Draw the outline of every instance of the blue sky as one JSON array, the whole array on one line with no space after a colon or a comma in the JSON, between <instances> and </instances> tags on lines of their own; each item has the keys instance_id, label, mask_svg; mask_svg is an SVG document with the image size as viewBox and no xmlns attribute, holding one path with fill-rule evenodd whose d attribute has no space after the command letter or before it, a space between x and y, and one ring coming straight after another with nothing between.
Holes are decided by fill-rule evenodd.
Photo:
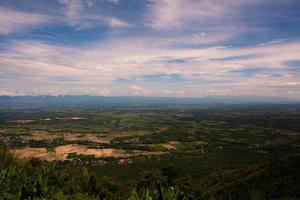
<instances>
[{"instance_id":1,"label":"blue sky","mask_svg":"<svg viewBox=\"0 0 300 200\"><path fill-rule=\"evenodd\" d=\"M129 0L0 0L0 95L78 95L82 94L116 96L122 95L141 96L160 96L191 97L216 96L272 96L300 100L300 0L294 0Z\"/></svg>"}]
</instances>

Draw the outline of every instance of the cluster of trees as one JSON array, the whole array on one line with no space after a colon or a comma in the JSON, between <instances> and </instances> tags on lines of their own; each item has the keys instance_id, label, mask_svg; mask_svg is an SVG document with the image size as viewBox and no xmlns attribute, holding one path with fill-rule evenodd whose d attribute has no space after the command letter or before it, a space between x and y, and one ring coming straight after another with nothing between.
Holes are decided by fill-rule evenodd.
<instances>
[{"instance_id":1,"label":"cluster of trees","mask_svg":"<svg viewBox=\"0 0 300 200\"><path fill-rule=\"evenodd\" d=\"M87 167L81 166L75 166L70 164L43 162L37 159L32 159L28 161L17 160L10 154L8 149L4 147L0 147L0 199L20 199L24 200L41 199L66 200L70 199L75 200L87 200L108 199L106 200L123 199L138 200L143 199L147 200L154 199L160 199L164 200L175 199L192 199L193 197L184 185L177 185L174 181L176 177L173 168L164 168L160 173L148 174L136 184L125 186L106 176L102 176L90 171Z\"/></svg>"},{"instance_id":2,"label":"cluster of trees","mask_svg":"<svg viewBox=\"0 0 300 200\"><path fill-rule=\"evenodd\" d=\"M300 199L300 157L299 153L294 155L290 155L282 158L274 158L266 162L253 165L234 170L226 171L216 176L211 175L204 178L203 179L200 184L201 188L199 192L201 193L201 198L205 199L209 197L212 197L216 199L243 199L262 200L267 199L288 200Z\"/></svg>"},{"instance_id":3,"label":"cluster of trees","mask_svg":"<svg viewBox=\"0 0 300 200\"><path fill-rule=\"evenodd\" d=\"M37 200L41 199L64 200L112 200L117 199L140 200L169 200L210 199L300 199L300 155L295 155L273 160L267 162L245 167L239 169L214 173L200 179L179 176L174 167L167 167L156 172L149 173L133 184L126 184L95 172L82 165L77 165L55 162L43 162L37 159L32 159L28 161L17 160L10 154L8 149L0 146L0 199L5 199Z\"/></svg>"}]
</instances>

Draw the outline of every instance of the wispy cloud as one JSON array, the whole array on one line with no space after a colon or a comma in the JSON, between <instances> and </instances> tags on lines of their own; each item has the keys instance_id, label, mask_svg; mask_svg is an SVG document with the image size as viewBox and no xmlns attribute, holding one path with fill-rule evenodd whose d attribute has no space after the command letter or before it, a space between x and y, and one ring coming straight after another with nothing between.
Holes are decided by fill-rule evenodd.
<instances>
[{"instance_id":1,"label":"wispy cloud","mask_svg":"<svg viewBox=\"0 0 300 200\"><path fill-rule=\"evenodd\" d=\"M77 29L83 29L92 28L96 26L103 25L110 26L108 27L114 28L125 27L129 27L130 25L129 23L115 17L105 16L100 13L95 13L91 12L91 7L95 6L93 1L73 0L59 0L60 3L65 6L65 15L67 23L71 26L76 28ZM111 1L114 3L118 3L118 1Z\"/></svg>"},{"instance_id":2,"label":"wispy cloud","mask_svg":"<svg viewBox=\"0 0 300 200\"><path fill-rule=\"evenodd\" d=\"M18 92L11 89L4 88L0 88L0 96L21 96L25 94Z\"/></svg>"},{"instance_id":3,"label":"wispy cloud","mask_svg":"<svg viewBox=\"0 0 300 200\"><path fill-rule=\"evenodd\" d=\"M37 14L24 12L9 9L2 7L0 7L0 35L6 35L19 31L27 30L31 28L51 22L53 19L50 17L46 15L35 13Z\"/></svg>"},{"instance_id":4,"label":"wispy cloud","mask_svg":"<svg viewBox=\"0 0 300 200\"><path fill-rule=\"evenodd\" d=\"M220 25L225 21L231 20L232 22L237 20L241 15L239 9L244 6L248 6L263 1L252 0L254 1L239 0L241 1L229 0L222 1L218 0L162 0L158 1L152 0L150 8L147 16L148 20L148 23L151 27L160 29L183 28L187 25L189 29L196 27L191 27L190 25L198 26L199 25L209 24L213 26L216 24ZM205 28L209 28L206 25Z\"/></svg>"},{"instance_id":5,"label":"wispy cloud","mask_svg":"<svg viewBox=\"0 0 300 200\"><path fill-rule=\"evenodd\" d=\"M299 32L299 5L296 0L287 0L283 2L275 2L271 0L223 0L149 0L133 1L111 0L62 0L42 2L47 6L42 8L36 1L28 0L29 3L22 7L6 2L0 2L0 35L5 37L0 38L0 76L1 94L86 94L109 95L182 96L239 95L284 96L300 99L299 56L300 49Z\"/></svg>"},{"instance_id":6,"label":"wispy cloud","mask_svg":"<svg viewBox=\"0 0 300 200\"><path fill-rule=\"evenodd\" d=\"M119 0L107 0L112 3L117 4L121 1Z\"/></svg>"},{"instance_id":7,"label":"wispy cloud","mask_svg":"<svg viewBox=\"0 0 300 200\"><path fill-rule=\"evenodd\" d=\"M40 84L62 82L61 77L66 80L64 84L77 85L77 84L99 86L102 84L109 85L115 84L116 80L123 79L133 80L129 84L134 82L140 84L140 87L147 88L147 94L152 95L151 90L144 85L150 85L154 82L167 85L170 90L182 81L178 81L178 79L185 80L184 85L182 89L186 95L191 95L186 90L195 87L200 84L214 88L214 91L219 91L225 87L236 88L234 93L237 94L245 88L250 87L258 88L263 87L267 88L292 86L299 87L299 81L297 75L290 74L286 67L285 63L297 59L300 48L300 43L277 43L264 46L258 45L245 48L224 48L216 47L212 48L188 49L182 49L174 50L151 48L146 44L132 47L129 44L122 48L120 44L114 43L103 45L95 45L89 49L69 48L36 42L16 42L9 45L7 51L0 54L0 65L3 72L15 73L15 77L13 81L17 81L18 77L33 79L30 81ZM245 74L239 73L254 67L261 67L265 70L276 70L281 73L281 76L274 76L268 73L252 73L245 77ZM170 60L184 60L184 62L169 63ZM133 87L130 92L138 93L137 89L133 92ZM245 55L248 55L247 59L243 59ZM34 79L37 75L40 79ZM101 50L106 49L105 53Z\"/></svg>"}]
</instances>

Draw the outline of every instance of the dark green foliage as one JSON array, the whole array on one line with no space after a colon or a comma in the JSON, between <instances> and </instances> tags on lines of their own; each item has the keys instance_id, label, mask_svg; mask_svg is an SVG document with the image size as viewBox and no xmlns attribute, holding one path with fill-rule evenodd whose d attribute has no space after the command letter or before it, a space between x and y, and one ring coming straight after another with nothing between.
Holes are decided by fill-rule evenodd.
<instances>
[{"instance_id":1,"label":"dark green foliage","mask_svg":"<svg viewBox=\"0 0 300 200\"><path fill-rule=\"evenodd\" d=\"M200 188L198 192L202 194L202 198L206 199L212 196L217 199L270 199L293 198L300 198L300 192L299 190L300 186L300 155L295 155L278 159L274 159L268 162L238 169L224 172L221 177L214 175L209 176L203 179L200 184Z\"/></svg>"},{"instance_id":2,"label":"dark green foliage","mask_svg":"<svg viewBox=\"0 0 300 200\"><path fill-rule=\"evenodd\" d=\"M180 189L175 186L170 186L169 183L174 176L164 176L160 174L156 175L150 174L146 175L144 179L139 182L136 189L132 188L126 191L121 191L122 186L106 176L100 176L92 173L85 167L65 165L62 169L59 164L43 162L37 159L33 159L27 162L18 161L13 158L6 148L0 148L1 153L0 186L0 196L5 199L82 199L110 199L108 200L127 198L133 198L133 191L137 191L137 198L142 198L142 196L145 192L149 194L152 199L173 199L183 194L180 193Z\"/></svg>"},{"instance_id":3,"label":"dark green foliage","mask_svg":"<svg viewBox=\"0 0 300 200\"><path fill-rule=\"evenodd\" d=\"M136 187L130 187L126 189L107 176L103 176L90 172L87 167L79 166L72 166L68 164L63 165L59 164L43 162L35 159L25 162L15 160L10 154L6 148L1 148L0 189L0 196L4 199L113 199L129 199L133 200L146 199L168 200L191 199L269 199L300 198L300 155L290 156L278 159L273 159L270 161L234 170L229 170L203 177L196 185L192 177L179 177L175 168L173 166L162 168L159 172L147 174L137 182Z\"/></svg>"}]
</instances>

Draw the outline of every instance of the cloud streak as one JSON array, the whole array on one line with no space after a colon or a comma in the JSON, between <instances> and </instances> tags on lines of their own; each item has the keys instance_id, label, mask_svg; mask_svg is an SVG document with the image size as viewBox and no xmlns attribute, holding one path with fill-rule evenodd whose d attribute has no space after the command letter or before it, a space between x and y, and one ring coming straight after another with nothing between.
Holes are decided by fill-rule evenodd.
<instances>
[{"instance_id":1,"label":"cloud streak","mask_svg":"<svg viewBox=\"0 0 300 200\"><path fill-rule=\"evenodd\" d=\"M84 29L91 28L95 27L100 24L113 28L126 27L130 27L129 23L115 17L105 16L98 13L91 13L91 9L94 5L93 1L71 0L59 0L60 3L64 6L65 6L65 14L64 12L66 22L71 26L76 28L77 29ZM111 2L117 4L118 2L116 1Z\"/></svg>"},{"instance_id":2,"label":"cloud streak","mask_svg":"<svg viewBox=\"0 0 300 200\"><path fill-rule=\"evenodd\" d=\"M256 1L258 0L250 1L242 0L238 1L232 0L222 0L224 1L216 0L163 0L157 1L153 0L152 2L147 16L148 20L148 25L154 28L160 29L164 29L185 28L191 29L191 23L195 26L207 24L216 24L220 25L224 22L230 20L233 22L238 20L242 15L239 11L242 7L254 5L263 1ZM208 28L206 25L204 29Z\"/></svg>"},{"instance_id":3,"label":"cloud streak","mask_svg":"<svg viewBox=\"0 0 300 200\"><path fill-rule=\"evenodd\" d=\"M2 71L15 75L12 81L21 78L33 79L37 76L36 82L47 84L54 82L62 82L56 78L64 77L64 80L71 80L64 84L100 85L106 85L115 84L116 80L121 79L127 79L143 87L146 83L151 85L152 79L175 89L179 82L177 79L185 79L185 85L189 87L193 87L200 84L215 88L223 88L225 85L231 88L252 86L256 88L263 87L273 88L278 86L283 87L288 86L299 87L299 83L298 76L286 69L285 63L295 60L299 58L300 43L277 43L266 46L257 45L245 48L235 48L215 47L196 49L161 50L154 47L150 49L147 43L133 48L127 45L122 49L120 44L114 43L99 48L99 44L91 48L85 50L52 45L36 42L14 42L8 46L7 51L0 54L1 61L0 64ZM274 76L268 73L253 73L246 77L236 72L257 67L262 67L282 76ZM170 63L169 60L182 60L178 63ZM160 81L164 76L166 79ZM106 51L102 52L103 47Z\"/></svg>"},{"instance_id":4,"label":"cloud streak","mask_svg":"<svg viewBox=\"0 0 300 200\"><path fill-rule=\"evenodd\" d=\"M0 8L0 35L7 35L16 32L25 30L49 23L53 20L51 17L41 14L36 14L24 12L17 11L1 7Z\"/></svg>"}]
</instances>

